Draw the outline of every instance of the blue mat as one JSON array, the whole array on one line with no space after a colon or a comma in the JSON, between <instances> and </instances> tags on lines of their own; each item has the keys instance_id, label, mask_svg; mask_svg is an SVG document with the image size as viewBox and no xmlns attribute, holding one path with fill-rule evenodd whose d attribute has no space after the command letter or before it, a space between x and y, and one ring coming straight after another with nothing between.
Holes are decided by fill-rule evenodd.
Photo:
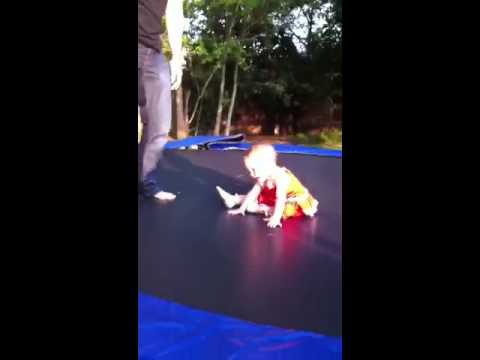
<instances>
[{"instance_id":1,"label":"blue mat","mask_svg":"<svg viewBox=\"0 0 480 360\"><path fill-rule=\"evenodd\" d=\"M174 149L207 150L246 150L250 148L251 144L247 142L244 142L245 137L242 133L237 135L229 136L194 136L182 140L169 142L166 146L166 149ZM290 153L311 155L337 157L342 157L342 150L336 150L326 149L299 145L279 144L275 144L274 147L278 153Z\"/></svg>"},{"instance_id":2,"label":"blue mat","mask_svg":"<svg viewBox=\"0 0 480 360\"><path fill-rule=\"evenodd\" d=\"M245 136L242 134L236 134L238 135L226 136L194 136L190 137L180 140L168 142L165 149L207 149L211 143L237 143L245 141Z\"/></svg>"},{"instance_id":3,"label":"blue mat","mask_svg":"<svg viewBox=\"0 0 480 360\"><path fill-rule=\"evenodd\" d=\"M270 326L259 325L231 318L191 309L187 307L139 293L139 337L138 360L167 359L206 359L210 360L221 359L239 360L246 359L264 360L265 359L340 360L342 353L341 347L342 343L340 338L334 338L312 333L281 329Z\"/></svg>"},{"instance_id":4,"label":"blue mat","mask_svg":"<svg viewBox=\"0 0 480 360\"><path fill-rule=\"evenodd\" d=\"M288 153L301 154L323 156L338 157L342 157L342 151L338 150L325 149L321 148L304 146L300 145L280 144L273 144L275 150L280 153ZM215 150L246 150L250 148L252 144L246 143L233 143L229 144L221 142L222 143L213 143L209 144L208 149Z\"/></svg>"}]
</instances>

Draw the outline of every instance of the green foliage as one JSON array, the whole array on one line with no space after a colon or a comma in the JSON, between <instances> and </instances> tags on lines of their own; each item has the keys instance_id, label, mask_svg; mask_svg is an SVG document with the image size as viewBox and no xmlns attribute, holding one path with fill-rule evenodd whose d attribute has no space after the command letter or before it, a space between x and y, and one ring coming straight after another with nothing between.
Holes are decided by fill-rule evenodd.
<instances>
[{"instance_id":1,"label":"green foliage","mask_svg":"<svg viewBox=\"0 0 480 360\"><path fill-rule=\"evenodd\" d=\"M275 119L290 114L295 114L306 104L312 101L342 96L342 0L191 0L184 3L189 26L184 43L188 50L187 67L184 79L184 87L192 91L192 107L204 84L213 72L214 76L202 99L201 128L207 132L212 128L218 101L221 70L214 72L225 63L227 68L225 106L231 101L228 97L232 84L233 72L236 62L240 67L237 105L253 102L267 113L269 119ZM331 140L318 140L326 143Z\"/></svg>"},{"instance_id":2,"label":"green foliage","mask_svg":"<svg viewBox=\"0 0 480 360\"><path fill-rule=\"evenodd\" d=\"M297 144L312 146L316 146L324 148L342 150L342 130L337 128L327 128L316 134L311 134L299 133L294 136L291 136L289 139L292 143Z\"/></svg>"}]
</instances>

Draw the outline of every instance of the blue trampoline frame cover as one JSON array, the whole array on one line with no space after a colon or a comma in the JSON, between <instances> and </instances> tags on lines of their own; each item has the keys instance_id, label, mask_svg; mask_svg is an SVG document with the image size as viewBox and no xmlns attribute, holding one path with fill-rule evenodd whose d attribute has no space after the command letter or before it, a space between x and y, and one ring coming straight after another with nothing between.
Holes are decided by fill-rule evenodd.
<instances>
[{"instance_id":1,"label":"blue trampoline frame cover","mask_svg":"<svg viewBox=\"0 0 480 360\"><path fill-rule=\"evenodd\" d=\"M193 309L177 304L139 293L138 300L138 323L139 329L138 360L167 359L249 359L264 360L268 359L341 360L342 348L341 338L329 337L313 333L282 329L264 325L259 325L240 320Z\"/></svg>"},{"instance_id":2,"label":"blue trampoline frame cover","mask_svg":"<svg viewBox=\"0 0 480 360\"><path fill-rule=\"evenodd\" d=\"M188 138L167 143L166 149L199 150L199 149L220 150L246 150L250 148L251 144L245 141L245 137L242 133L237 135L227 136L193 136ZM342 157L342 150L337 150L327 149L316 147L312 147L300 145L280 144L275 144L273 145L277 152L284 153L290 153L311 155L337 157Z\"/></svg>"}]
</instances>

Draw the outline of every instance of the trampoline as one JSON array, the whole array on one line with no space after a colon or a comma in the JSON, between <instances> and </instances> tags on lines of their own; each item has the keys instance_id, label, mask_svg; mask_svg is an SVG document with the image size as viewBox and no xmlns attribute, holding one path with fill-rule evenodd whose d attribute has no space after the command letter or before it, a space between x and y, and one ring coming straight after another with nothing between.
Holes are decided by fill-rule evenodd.
<instances>
[{"instance_id":1,"label":"trampoline","mask_svg":"<svg viewBox=\"0 0 480 360\"><path fill-rule=\"evenodd\" d=\"M177 194L175 202L165 203L138 198L139 359L169 358L242 359L296 358L309 359L341 359L342 256L341 252L342 230L342 173L341 152L289 146L278 147L280 164L292 170L320 202L319 211L314 218L288 219L281 228L269 229L261 217L256 215L234 216L228 214L215 189L216 184L231 192L246 193L253 184L242 162L243 149L249 146L242 137L226 138L201 137L170 143L159 165L158 176L164 188Z\"/></svg>"}]
</instances>

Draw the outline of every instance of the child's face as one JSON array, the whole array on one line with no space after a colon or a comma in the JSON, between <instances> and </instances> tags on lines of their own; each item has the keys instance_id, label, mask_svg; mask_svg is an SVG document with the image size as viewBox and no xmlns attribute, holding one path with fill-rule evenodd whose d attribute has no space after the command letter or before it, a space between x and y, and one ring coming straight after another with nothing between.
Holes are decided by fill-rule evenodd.
<instances>
[{"instance_id":1,"label":"child's face","mask_svg":"<svg viewBox=\"0 0 480 360\"><path fill-rule=\"evenodd\" d=\"M258 181L262 182L269 178L272 173L272 168L274 164L269 163L271 162L262 161L262 159L257 158L253 156L245 159L245 164L247 169L252 177Z\"/></svg>"}]
</instances>

